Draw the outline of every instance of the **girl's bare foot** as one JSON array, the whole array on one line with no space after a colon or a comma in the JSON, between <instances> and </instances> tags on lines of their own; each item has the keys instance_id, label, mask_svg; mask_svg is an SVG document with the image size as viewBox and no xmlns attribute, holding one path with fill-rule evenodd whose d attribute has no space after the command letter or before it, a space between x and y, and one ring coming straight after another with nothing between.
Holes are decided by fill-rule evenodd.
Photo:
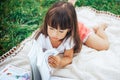
<instances>
[{"instance_id":1,"label":"girl's bare foot","mask_svg":"<svg viewBox=\"0 0 120 80\"><path fill-rule=\"evenodd\" d=\"M96 27L93 27L94 32L96 33L98 29L98 26L94 26Z\"/></svg>"},{"instance_id":2,"label":"girl's bare foot","mask_svg":"<svg viewBox=\"0 0 120 80\"><path fill-rule=\"evenodd\" d=\"M77 0L68 0L68 2L73 4L74 6Z\"/></svg>"},{"instance_id":3,"label":"girl's bare foot","mask_svg":"<svg viewBox=\"0 0 120 80\"><path fill-rule=\"evenodd\" d=\"M96 33L99 29L104 30L107 28L107 24L105 23L102 24L98 26L93 27L94 32Z\"/></svg>"},{"instance_id":4,"label":"girl's bare foot","mask_svg":"<svg viewBox=\"0 0 120 80\"><path fill-rule=\"evenodd\" d=\"M106 29L108 25L105 23L104 23L100 25L100 28L104 30Z\"/></svg>"}]
</instances>

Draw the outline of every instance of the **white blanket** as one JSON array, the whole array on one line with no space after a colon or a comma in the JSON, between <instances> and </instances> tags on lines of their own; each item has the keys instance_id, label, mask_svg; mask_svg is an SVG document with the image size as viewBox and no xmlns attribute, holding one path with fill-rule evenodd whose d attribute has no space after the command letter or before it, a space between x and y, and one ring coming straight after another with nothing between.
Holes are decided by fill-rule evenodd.
<instances>
[{"instance_id":1,"label":"white blanket","mask_svg":"<svg viewBox=\"0 0 120 80\"><path fill-rule=\"evenodd\" d=\"M95 25L103 23L107 23L108 24L108 28L105 31L109 39L110 45L109 49L108 50L98 51L95 50L83 45L82 50L76 57L74 57L72 64L69 65L62 69L56 70L54 71L53 75L52 80L120 80L120 43L120 16L117 16L108 12L104 12L98 11L89 7L78 7L80 8L76 8L78 19L79 21L83 22L86 26L90 27ZM31 39L36 32L34 32L32 36L28 38L20 44L20 47L14 52L18 52L16 56L12 56L12 55L1 61L0 65L0 69L6 65L7 64L13 64L21 67L30 70L28 58L27 60L26 56L31 48Z\"/></svg>"}]
</instances>

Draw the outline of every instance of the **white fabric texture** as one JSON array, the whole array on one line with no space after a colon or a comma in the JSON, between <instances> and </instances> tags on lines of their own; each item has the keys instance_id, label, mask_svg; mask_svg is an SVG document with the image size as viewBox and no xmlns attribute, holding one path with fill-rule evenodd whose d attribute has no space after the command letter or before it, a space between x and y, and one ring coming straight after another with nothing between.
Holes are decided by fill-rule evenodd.
<instances>
[{"instance_id":1,"label":"white fabric texture","mask_svg":"<svg viewBox=\"0 0 120 80\"><path fill-rule=\"evenodd\" d=\"M43 53L42 47L38 44L36 40L33 40L33 44L31 49L28 55L29 57L30 62L32 67L34 80L40 80L40 76L42 79L43 80L50 80L51 74L53 70L49 65L48 62L48 58L50 55L54 55L54 56L58 54L59 52L55 49L54 48L52 49L47 50L44 52ZM38 72L39 70L39 74Z\"/></svg>"},{"instance_id":2,"label":"white fabric texture","mask_svg":"<svg viewBox=\"0 0 120 80\"><path fill-rule=\"evenodd\" d=\"M108 28L105 31L108 37L110 44L110 46L108 50L98 51L95 50L84 45L83 44L82 50L77 56L73 58L73 60L72 64L69 65L62 69L58 69L53 72L51 80L53 79L54 80L120 80L120 48L120 16L117 16L108 12L106 12L98 11L92 8L88 7L78 7L80 8L76 8L78 19L79 20L83 23L88 27L89 27L103 23L107 23L108 24ZM27 57L28 54L31 48L31 45L32 43L26 40L20 45L16 52L19 51L19 52L16 56L12 56L12 55L8 57L2 62L0 64L0 69L4 67L5 65L9 64L13 64L29 70L29 63L26 57ZM31 40L32 40L30 36L28 39ZM22 49L23 50L18 50L20 49ZM23 46L24 44L24 48Z\"/></svg>"},{"instance_id":3,"label":"white fabric texture","mask_svg":"<svg viewBox=\"0 0 120 80\"><path fill-rule=\"evenodd\" d=\"M37 42L33 39L32 38L32 43L30 51L28 54L29 59L31 68L32 76L32 80L41 80L41 75L37 66L37 60L38 52L39 54L42 53L41 47L37 46L39 45L35 43ZM41 58L41 61L43 58L45 57ZM36 47L37 47L37 48L36 49Z\"/></svg>"},{"instance_id":4,"label":"white fabric texture","mask_svg":"<svg viewBox=\"0 0 120 80\"><path fill-rule=\"evenodd\" d=\"M37 43L40 44L40 45L43 50L46 50L53 49L53 48L53 47L50 40L48 36L46 37L44 37L46 36L41 33L37 40ZM65 49L66 50L73 48L74 44L73 40L69 37L68 39L64 39L62 43L56 48L54 48L55 49L60 53L63 53Z\"/></svg>"}]
</instances>

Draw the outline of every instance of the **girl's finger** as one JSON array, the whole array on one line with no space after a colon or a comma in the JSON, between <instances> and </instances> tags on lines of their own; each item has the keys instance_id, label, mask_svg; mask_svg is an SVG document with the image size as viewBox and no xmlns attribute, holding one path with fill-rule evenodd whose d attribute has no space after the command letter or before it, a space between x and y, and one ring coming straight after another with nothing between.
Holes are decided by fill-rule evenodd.
<instances>
[{"instance_id":1,"label":"girl's finger","mask_svg":"<svg viewBox=\"0 0 120 80\"><path fill-rule=\"evenodd\" d=\"M56 68L56 64L53 62L49 62L50 66Z\"/></svg>"},{"instance_id":2,"label":"girl's finger","mask_svg":"<svg viewBox=\"0 0 120 80\"><path fill-rule=\"evenodd\" d=\"M50 56L49 55L48 60L52 61L57 62L55 57L54 56Z\"/></svg>"}]
</instances>

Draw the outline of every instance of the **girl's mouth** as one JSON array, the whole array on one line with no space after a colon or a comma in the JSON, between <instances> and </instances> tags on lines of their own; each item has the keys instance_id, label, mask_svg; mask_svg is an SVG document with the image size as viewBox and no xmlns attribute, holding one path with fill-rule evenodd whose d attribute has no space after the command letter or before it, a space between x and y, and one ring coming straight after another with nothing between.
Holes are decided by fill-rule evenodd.
<instances>
[{"instance_id":1,"label":"girl's mouth","mask_svg":"<svg viewBox=\"0 0 120 80\"><path fill-rule=\"evenodd\" d=\"M52 40L56 41L60 40L59 39L55 37L51 37Z\"/></svg>"},{"instance_id":2,"label":"girl's mouth","mask_svg":"<svg viewBox=\"0 0 120 80\"><path fill-rule=\"evenodd\" d=\"M58 38L54 37L51 38L54 40L58 40Z\"/></svg>"}]
</instances>

